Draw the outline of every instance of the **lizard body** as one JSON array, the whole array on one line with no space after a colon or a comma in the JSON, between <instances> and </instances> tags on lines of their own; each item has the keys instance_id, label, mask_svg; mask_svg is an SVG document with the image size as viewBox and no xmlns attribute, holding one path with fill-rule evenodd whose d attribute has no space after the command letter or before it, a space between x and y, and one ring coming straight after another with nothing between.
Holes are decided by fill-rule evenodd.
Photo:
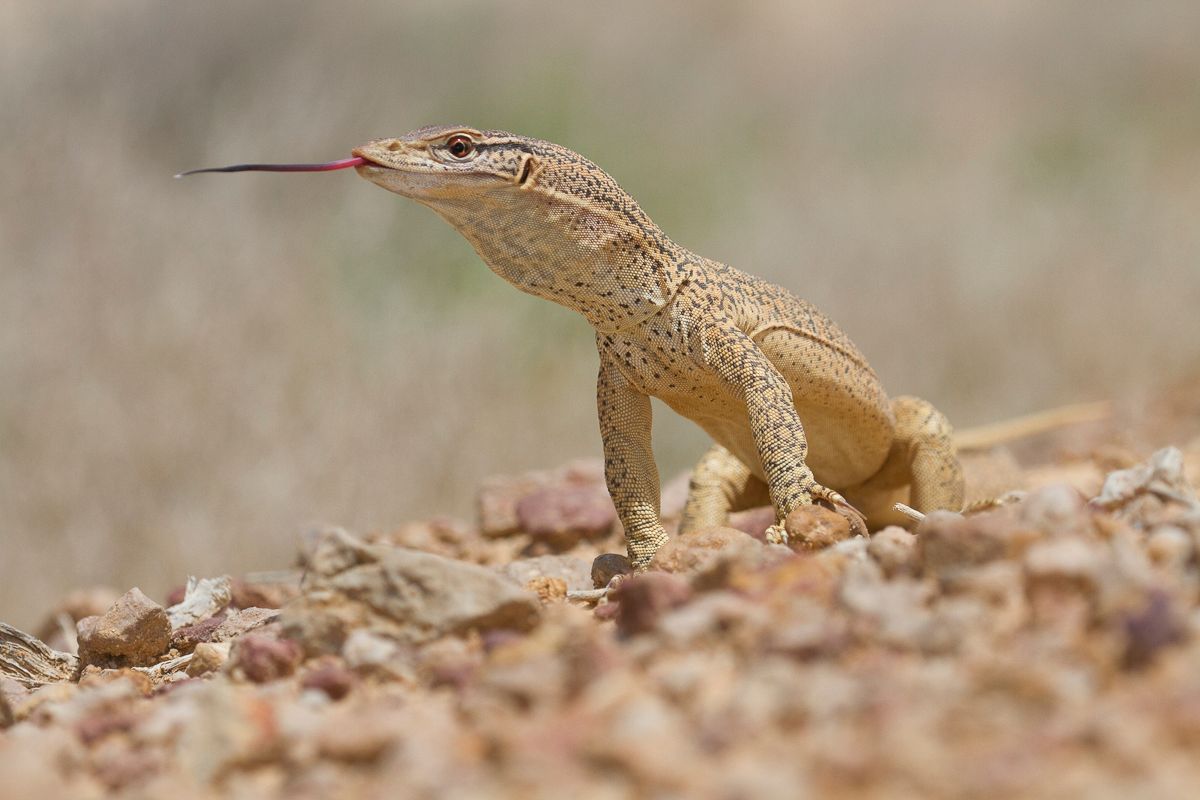
<instances>
[{"instance_id":1,"label":"lizard body","mask_svg":"<svg viewBox=\"0 0 1200 800\"><path fill-rule=\"evenodd\" d=\"M604 170L571 150L542 140L457 126L424 128L399 138L376 140L354 150L361 176L430 207L456 228L495 272L519 289L581 312L595 330L600 360L597 401L608 487L625 531L630 559L643 568L667 538L660 519L659 478L651 448L651 395L701 426L716 442L694 470L681 528L724 524L729 512L770 499L778 515L769 537L786 539L781 522L793 509L820 499L853 519L860 509L872 527L902 520L891 509L900 500L921 511L962 506L963 482L948 423L930 404L913 397L888 398L865 358L841 330L813 306L780 287L695 254L670 240Z\"/></svg>"}]
</instances>

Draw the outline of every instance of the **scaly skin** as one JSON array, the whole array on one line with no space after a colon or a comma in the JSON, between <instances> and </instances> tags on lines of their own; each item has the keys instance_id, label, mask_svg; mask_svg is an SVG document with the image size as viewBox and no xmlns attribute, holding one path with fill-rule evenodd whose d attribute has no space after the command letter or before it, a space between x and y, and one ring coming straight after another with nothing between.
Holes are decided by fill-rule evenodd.
<instances>
[{"instance_id":1,"label":"scaly skin","mask_svg":"<svg viewBox=\"0 0 1200 800\"><path fill-rule=\"evenodd\" d=\"M703 428L716 442L694 471L682 529L722 524L730 513L770 497L779 520L768 535L783 541L782 521L793 509L820 499L854 519L856 506L873 526L904 520L890 512L893 502L905 502L920 511L962 506L962 476L945 417L917 397L888 399L871 367L842 331L814 307L784 289L695 254L671 241L606 173L580 155L553 143L504 133L455 126L424 128L396 139L378 139L353 151L368 162L356 170L378 185L431 207L466 237L490 268L517 288L579 311L595 329L600 359L597 400L608 486L625 530L630 558L641 569L668 538L660 520L659 477L651 449L651 395Z\"/></svg>"}]
</instances>

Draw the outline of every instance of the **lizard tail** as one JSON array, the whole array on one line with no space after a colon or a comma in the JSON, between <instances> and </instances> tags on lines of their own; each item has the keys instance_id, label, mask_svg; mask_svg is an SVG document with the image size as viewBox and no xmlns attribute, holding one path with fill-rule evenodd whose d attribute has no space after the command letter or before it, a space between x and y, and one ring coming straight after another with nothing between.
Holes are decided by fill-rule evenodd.
<instances>
[{"instance_id":1,"label":"lizard tail","mask_svg":"<svg viewBox=\"0 0 1200 800\"><path fill-rule=\"evenodd\" d=\"M957 450L980 450L1070 425L1104 420L1112 415L1111 403L1106 400L1065 406L964 430L954 434L953 440Z\"/></svg>"}]
</instances>

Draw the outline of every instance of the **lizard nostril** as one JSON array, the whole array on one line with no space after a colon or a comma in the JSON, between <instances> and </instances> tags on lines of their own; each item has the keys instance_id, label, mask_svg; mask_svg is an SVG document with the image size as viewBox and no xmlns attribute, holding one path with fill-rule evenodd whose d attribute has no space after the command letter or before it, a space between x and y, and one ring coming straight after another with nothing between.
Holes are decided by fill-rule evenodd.
<instances>
[{"instance_id":1,"label":"lizard nostril","mask_svg":"<svg viewBox=\"0 0 1200 800\"><path fill-rule=\"evenodd\" d=\"M393 152L398 151L402 148L402 144L398 141L391 141L386 147L387 150Z\"/></svg>"}]
</instances>

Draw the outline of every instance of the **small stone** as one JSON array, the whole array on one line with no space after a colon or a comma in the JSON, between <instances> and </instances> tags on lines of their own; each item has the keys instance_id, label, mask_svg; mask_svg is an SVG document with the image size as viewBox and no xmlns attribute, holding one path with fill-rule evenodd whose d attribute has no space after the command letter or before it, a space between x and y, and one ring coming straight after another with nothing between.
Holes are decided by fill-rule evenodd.
<instances>
[{"instance_id":1,"label":"small stone","mask_svg":"<svg viewBox=\"0 0 1200 800\"><path fill-rule=\"evenodd\" d=\"M252 607L237 610L229 614L212 617L195 624L186 626L175 631L172 637L172 647L183 653L190 652L199 642L223 642L235 639L249 632L263 627L275 621L279 615L278 610Z\"/></svg>"},{"instance_id":2,"label":"small stone","mask_svg":"<svg viewBox=\"0 0 1200 800\"><path fill-rule=\"evenodd\" d=\"M1024 563L1030 578L1044 581L1063 581L1094 589L1099 584L1100 576L1106 561L1105 553L1101 545L1079 538L1061 538L1035 543L1025 555Z\"/></svg>"},{"instance_id":3,"label":"small stone","mask_svg":"<svg viewBox=\"0 0 1200 800\"><path fill-rule=\"evenodd\" d=\"M165 609L151 600L137 588L132 588L101 616L84 618L78 622L79 656L82 664L97 664L103 666L150 665L170 647L171 626Z\"/></svg>"},{"instance_id":4,"label":"small stone","mask_svg":"<svg viewBox=\"0 0 1200 800\"><path fill-rule=\"evenodd\" d=\"M620 635L627 636L652 631L661 617L667 612L684 604L691 597L692 592L686 581L677 576L659 572L645 572L625 579L610 594L610 600L619 604L616 614L616 624Z\"/></svg>"},{"instance_id":5,"label":"small stone","mask_svg":"<svg viewBox=\"0 0 1200 800\"><path fill-rule=\"evenodd\" d=\"M1160 492L1190 500L1194 499L1195 495L1184 474L1184 455L1177 447L1167 447L1157 451L1144 463L1128 469L1112 472L1106 477L1101 492L1092 502L1103 508L1118 508L1140 494L1148 492Z\"/></svg>"},{"instance_id":6,"label":"small stone","mask_svg":"<svg viewBox=\"0 0 1200 800\"><path fill-rule=\"evenodd\" d=\"M1135 613L1127 615L1123 621L1123 627L1126 638L1126 646L1123 658L1124 666L1133 669L1142 668L1151 663L1158 652L1164 647L1180 642L1184 636L1184 625L1174 612L1168 595L1160 591L1154 591L1149 594L1148 601L1143 609Z\"/></svg>"},{"instance_id":7,"label":"small stone","mask_svg":"<svg viewBox=\"0 0 1200 800\"><path fill-rule=\"evenodd\" d=\"M353 763L369 763L377 760L393 748L403 729L381 713L360 715L349 719L342 720L342 724L330 724L323 727L317 737L317 749L321 756L331 760Z\"/></svg>"},{"instance_id":8,"label":"small stone","mask_svg":"<svg viewBox=\"0 0 1200 800\"><path fill-rule=\"evenodd\" d=\"M770 505L765 505L729 514L728 527L739 530L762 542L766 542L766 530L776 523L776 513L774 507Z\"/></svg>"},{"instance_id":9,"label":"small stone","mask_svg":"<svg viewBox=\"0 0 1200 800\"><path fill-rule=\"evenodd\" d=\"M128 732L138 722L139 717L131 711L118 708L103 707L85 716L75 724L75 733L85 745L90 746L110 735Z\"/></svg>"},{"instance_id":10,"label":"small stone","mask_svg":"<svg viewBox=\"0 0 1200 800\"><path fill-rule=\"evenodd\" d=\"M918 567L917 552L917 537L910 532L897 526L889 526L873 534L868 545L868 553L879 565L887 576L914 574Z\"/></svg>"},{"instance_id":11,"label":"small stone","mask_svg":"<svg viewBox=\"0 0 1200 800\"><path fill-rule=\"evenodd\" d=\"M568 590L566 582L560 578L539 577L531 580L524 585L525 590L537 595L543 603L562 600L566 599Z\"/></svg>"},{"instance_id":12,"label":"small stone","mask_svg":"<svg viewBox=\"0 0 1200 800\"><path fill-rule=\"evenodd\" d=\"M419 644L447 633L461 634L498 628L529 630L537 625L542 607L538 598L490 568L422 552L383 545L366 545L337 529L313 540L304 559L313 566L306 578L304 594L280 612L283 629L288 637L303 643L310 655L339 652L352 631L364 628L400 641Z\"/></svg>"},{"instance_id":13,"label":"small stone","mask_svg":"<svg viewBox=\"0 0 1200 800\"><path fill-rule=\"evenodd\" d=\"M175 752L180 771L189 784L207 784L228 778L248 767L262 767L278 760L286 753L285 731L280 723L281 708L266 693L254 692L225 680L189 682L195 688L187 694L191 711L182 720L182 728L177 734ZM248 796L262 797L259 792Z\"/></svg>"},{"instance_id":14,"label":"small stone","mask_svg":"<svg viewBox=\"0 0 1200 800\"><path fill-rule=\"evenodd\" d=\"M231 654L230 671L255 683L263 683L291 675L295 670L302 657L302 650L296 642L285 639L279 639L263 635L249 635L237 640Z\"/></svg>"},{"instance_id":15,"label":"small stone","mask_svg":"<svg viewBox=\"0 0 1200 800\"><path fill-rule=\"evenodd\" d=\"M88 688L120 683L120 688L113 690L119 692L127 692L144 696L148 696L156 689L153 681L144 671L128 668L104 669L91 665L82 671L79 683L80 688Z\"/></svg>"},{"instance_id":16,"label":"small stone","mask_svg":"<svg viewBox=\"0 0 1200 800\"><path fill-rule=\"evenodd\" d=\"M976 566L1004 557L1009 550L1013 535L1012 514L1002 509L966 517L949 511L936 511L929 513L917 527L917 552L920 562L927 573L940 574L964 568Z\"/></svg>"},{"instance_id":17,"label":"small stone","mask_svg":"<svg viewBox=\"0 0 1200 800\"><path fill-rule=\"evenodd\" d=\"M420 652L418 668L425 681L433 687L446 686L461 690L474 682L482 666L481 647L472 646L460 639L454 638L444 638L426 645Z\"/></svg>"},{"instance_id":18,"label":"small stone","mask_svg":"<svg viewBox=\"0 0 1200 800\"><path fill-rule=\"evenodd\" d=\"M335 526L325 526L306 530L301 537L300 562L310 575L331 576L348 570L361 564L372 563L377 560L371 553L368 545L342 528Z\"/></svg>"},{"instance_id":19,"label":"small stone","mask_svg":"<svg viewBox=\"0 0 1200 800\"><path fill-rule=\"evenodd\" d=\"M409 652L394 640L373 633L367 630L360 629L351 633L342 649L342 656L351 668L367 671L392 671L399 667L407 667L405 656Z\"/></svg>"},{"instance_id":20,"label":"small stone","mask_svg":"<svg viewBox=\"0 0 1200 800\"><path fill-rule=\"evenodd\" d=\"M233 640L253 630L259 630L275 622L279 617L279 611L272 608L246 607L235 611L222 619L220 623L213 631L209 641L218 642Z\"/></svg>"},{"instance_id":21,"label":"small stone","mask_svg":"<svg viewBox=\"0 0 1200 800\"><path fill-rule=\"evenodd\" d=\"M208 619L224 610L230 603L232 582L229 576L200 579L189 575L183 598L166 609L173 630Z\"/></svg>"},{"instance_id":22,"label":"small stone","mask_svg":"<svg viewBox=\"0 0 1200 800\"><path fill-rule=\"evenodd\" d=\"M160 754L141 751L114 748L115 752L110 757L100 760L96 766L95 777L112 793L145 781L150 777L162 770L163 760ZM98 750L104 750L102 745Z\"/></svg>"},{"instance_id":23,"label":"small stone","mask_svg":"<svg viewBox=\"0 0 1200 800\"><path fill-rule=\"evenodd\" d=\"M307 689L314 689L322 692L332 700L337 701L346 697L356 685L358 680L354 673L348 669L338 660L327 657L318 662L316 666L306 671L301 680L301 687Z\"/></svg>"},{"instance_id":24,"label":"small stone","mask_svg":"<svg viewBox=\"0 0 1200 800\"><path fill-rule=\"evenodd\" d=\"M13 710L6 694L0 692L0 729L9 728L15 721Z\"/></svg>"},{"instance_id":25,"label":"small stone","mask_svg":"<svg viewBox=\"0 0 1200 800\"><path fill-rule=\"evenodd\" d=\"M545 473L531 473L526 475L516 476L493 476L484 480L479 490L476 503L479 526L483 536L493 538L509 536L518 533L521 529L516 512L517 504L522 497L548 484L548 478Z\"/></svg>"},{"instance_id":26,"label":"small stone","mask_svg":"<svg viewBox=\"0 0 1200 800\"><path fill-rule=\"evenodd\" d=\"M536 491L520 499L517 504L516 511L519 527L531 536L534 541L543 543L555 550L566 550L582 540L601 539L610 533L617 517L615 508L606 490L601 485L585 486L553 487Z\"/></svg>"},{"instance_id":27,"label":"small stone","mask_svg":"<svg viewBox=\"0 0 1200 800\"><path fill-rule=\"evenodd\" d=\"M501 572L516 583L523 586L538 578L548 578L561 579L566 585L568 590L577 591L592 588L589 565L586 559L570 555L545 555L537 557L518 559L504 566Z\"/></svg>"},{"instance_id":28,"label":"small stone","mask_svg":"<svg viewBox=\"0 0 1200 800\"><path fill-rule=\"evenodd\" d=\"M299 585L300 573L295 571L276 573L253 573L234 580L232 585L230 606L238 609L261 608L278 609L299 595L300 591Z\"/></svg>"},{"instance_id":29,"label":"small stone","mask_svg":"<svg viewBox=\"0 0 1200 800\"><path fill-rule=\"evenodd\" d=\"M185 654L192 651L199 643L212 641L213 635L225 619L223 616L214 616L196 623L184 626L174 631L171 638L171 647Z\"/></svg>"},{"instance_id":30,"label":"small stone","mask_svg":"<svg viewBox=\"0 0 1200 800\"><path fill-rule=\"evenodd\" d=\"M670 573L704 574L710 572L719 562L732 560L748 553L758 554L762 550L763 544L746 533L733 527L716 527L686 532L673 537L656 552L650 567Z\"/></svg>"},{"instance_id":31,"label":"small stone","mask_svg":"<svg viewBox=\"0 0 1200 800\"><path fill-rule=\"evenodd\" d=\"M592 561L591 574L592 588L598 589L607 587L612 578L618 575L626 575L633 572L633 565L625 555L611 553L606 553L598 556Z\"/></svg>"},{"instance_id":32,"label":"small stone","mask_svg":"<svg viewBox=\"0 0 1200 800\"><path fill-rule=\"evenodd\" d=\"M1091 515L1085 498L1079 490L1066 484L1059 483L1046 486L1031 492L1018 507L1019 519L1047 536L1058 536L1088 534L1093 530Z\"/></svg>"},{"instance_id":33,"label":"small stone","mask_svg":"<svg viewBox=\"0 0 1200 800\"><path fill-rule=\"evenodd\" d=\"M213 672L219 671L229 659L232 643L228 642L202 642L195 645L192 654L192 658L185 671L188 675L194 677Z\"/></svg>"},{"instance_id":34,"label":"small stone","mask_svg":"<svg viewBox=\"0 0 1200 800\"><path fill-rule=\"evenodd\" d=\"M1185 569L1194 552L1194 541L1187 531L1176 525L1159 525L1152 531L1146 541L1146 553L1154 563L1181 572Z\"/></svg>"},{"instance_id":35,"label":"small stone","mask_svg":"<svg viewBox=\"0 0 1200 800\"><path fill-rule=\"evenodd\" d=\"M784 522L784 527L788 534L788 543L795 551L805 551L820 550L851 537L852 533L849 521L845 517L817 503L798 507L789 514Z\"/></svg>"},{"instance_id":36,"label":"small stone","mask_svg":"<svg viewBox=\"0 0 1200 800\"><path fill-rule=\"evenodd\" d=\"M70 592L44 620L35 633L36 637L56 649L74 651L75 639L75 625L79 620L89 616L98 616L102 614L117 601L120 595L116 590L106 586L98 586ZM69 642L63 639L63 628L69 626Z\"/></svg>"}]
</instances>

